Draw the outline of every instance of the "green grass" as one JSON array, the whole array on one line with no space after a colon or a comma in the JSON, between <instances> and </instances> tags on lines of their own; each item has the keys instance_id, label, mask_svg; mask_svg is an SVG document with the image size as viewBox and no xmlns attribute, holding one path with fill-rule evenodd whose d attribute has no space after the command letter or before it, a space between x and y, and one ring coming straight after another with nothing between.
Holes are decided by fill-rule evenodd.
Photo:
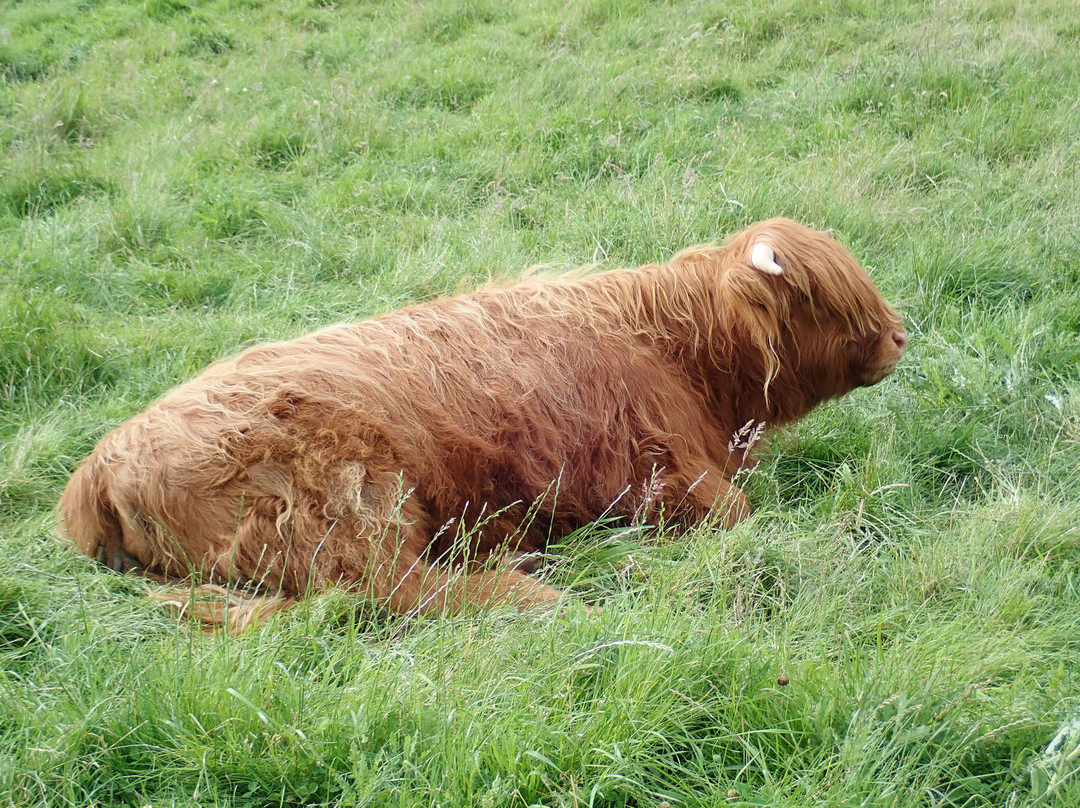
<instances>
[{"instance_id":1,"label":"green grass","mask_svg":"<svg viewBox=\"0 0 1080 808\"><path fill-rule=\"evenodd\" d=\"M1069 4L1051 0L626 2L271 0L14 0L0 6L0 806L271 806L1080 806L1078 732L1046 747L1080 712L1080 125L1079 27ZM108 573L57 540L51 510L70 471L104 432L210 362L259 340L286 337L520 273L525 266L638 265L776 214L835 230L906 317L913 344L897 373L770 438L746 484L758 514L729 533L702 529L653 546L601 524L556 551L544 574L606 608L591 616L576 602L559 618L501 612L403 623L341 593L327 594L240 637L207 636L144 598L141 582Z\"/></svg>"}]
</instances>

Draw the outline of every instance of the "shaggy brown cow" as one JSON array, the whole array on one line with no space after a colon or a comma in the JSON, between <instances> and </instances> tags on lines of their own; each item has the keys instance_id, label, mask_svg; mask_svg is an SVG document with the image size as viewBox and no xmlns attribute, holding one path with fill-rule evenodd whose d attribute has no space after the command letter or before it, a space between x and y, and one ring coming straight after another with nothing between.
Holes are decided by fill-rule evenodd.
<instances>
[{"instance_id":1,"label":"shaggy brown cow","mask_svg":"<svg viewBox=\"0 0 1080 808\"><path fill-rule=\"evenodd\" d=\"M530 279L511 287L445 299L277 344L262 345L215 365L106 436L73 476L59 504L63 528L82 550L118 570L130 568L167 579L194 574L203 582L254 583L275 594L247 602L228 618L236 628L285 605L307 590L335 583L366 594L397 613L425 613L492 601L525 605L554 603L561 595L513 565L485 565L497 550L531 554L599 515L651 516L691 523L715 514L727 525L749 513L749 504L729 480L749 459L733 436L749 422L781 425L804 415L822 401L879 381L892 371L908 343L902 322L849 253L827 236L785 219L755 224L724 244L682 251L668 263L561 279Z\"/></svg>"}]
</instances>

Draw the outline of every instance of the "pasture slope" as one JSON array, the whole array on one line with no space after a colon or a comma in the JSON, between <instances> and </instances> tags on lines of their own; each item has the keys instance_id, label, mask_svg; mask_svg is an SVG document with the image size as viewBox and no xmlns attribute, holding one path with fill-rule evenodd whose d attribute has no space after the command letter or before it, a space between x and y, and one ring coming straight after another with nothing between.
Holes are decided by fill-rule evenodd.
<instances>
[{"instance_id":1,"label":"pasture slope","mask_svg":"<svg viewBox=\"0 0 1080 808\"><path fill-rule=\"evenodd\" d=\"M484 0L11 0L0 5L0 805L19 806L897 806L1080 806L1080 662L1080 73L1077 11L1056 0L739 0L707 2ZM283 338L518 274L525 266L639 265L777 214L834 230L906 318L912 345L896 374L769 438L745 483L757 515L729 532L701 529L652 545L613 525L595 525L554 552L543 574L576 595L559 617L502 612L401 622L343 593L328 593L241 636L208 635L145 597L141 581L111 574L57 541L52 508L72 468L107 430L216 358L259 340Z\"/></svg>"}]
</instances>

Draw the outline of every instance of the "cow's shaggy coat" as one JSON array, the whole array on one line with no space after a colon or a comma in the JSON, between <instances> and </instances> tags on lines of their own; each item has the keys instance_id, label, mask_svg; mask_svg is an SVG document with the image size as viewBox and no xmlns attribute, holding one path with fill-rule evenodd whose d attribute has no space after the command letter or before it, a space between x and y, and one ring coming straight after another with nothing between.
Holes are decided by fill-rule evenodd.
<instances>
[{"instance_id":1,"label":"cow's shaggy coat","mask_svg":"<svg viewBox=\"0 0 1080 808\"><path fill-rule=\"evenodd\" d=\"M533 278L511 287L445 299L277 344L262 345L215 365L107 435L73 476L59 504L62 528L82 550L119 570L132 568L167 579L195 574L205 583L254 583L273 594L233 614L234 625L259 617L314 587L337 584L361 591L400 614L445 610L488 601L546 605L560 596L512 564L484 565L496 550L528 554L605 513L694 523L713 513L728 524L750 512L745 498L729 481L749 461L735 434L749 422L781 425L804 415L820 402L886 377L903 353L907 339L900 320L849 253L823 233L780 219L755 224L720 247L691 248L665 264L559 279Z\"/></svg>"}]
</instances>

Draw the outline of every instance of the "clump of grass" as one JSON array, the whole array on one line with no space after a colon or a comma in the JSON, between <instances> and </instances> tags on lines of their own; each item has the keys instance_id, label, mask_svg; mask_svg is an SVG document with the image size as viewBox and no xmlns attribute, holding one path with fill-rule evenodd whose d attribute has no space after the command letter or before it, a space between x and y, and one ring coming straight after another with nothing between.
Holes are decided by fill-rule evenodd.
<instances>
[{"instance_id":1,"label":"clump of grass","mask_svg":"<svg viewBox=\"0 0 1080 808\"><path fill-rule=\"evenodd\" d=\"M94 175L79 167L61 164L44 169L26 169L18 174L13 173L3 179L0 196L9 215L20 217L34 217L53 213L65 206L76 204L112 192L114 185L108 180Z\"/></svg>"}]
</instances>

